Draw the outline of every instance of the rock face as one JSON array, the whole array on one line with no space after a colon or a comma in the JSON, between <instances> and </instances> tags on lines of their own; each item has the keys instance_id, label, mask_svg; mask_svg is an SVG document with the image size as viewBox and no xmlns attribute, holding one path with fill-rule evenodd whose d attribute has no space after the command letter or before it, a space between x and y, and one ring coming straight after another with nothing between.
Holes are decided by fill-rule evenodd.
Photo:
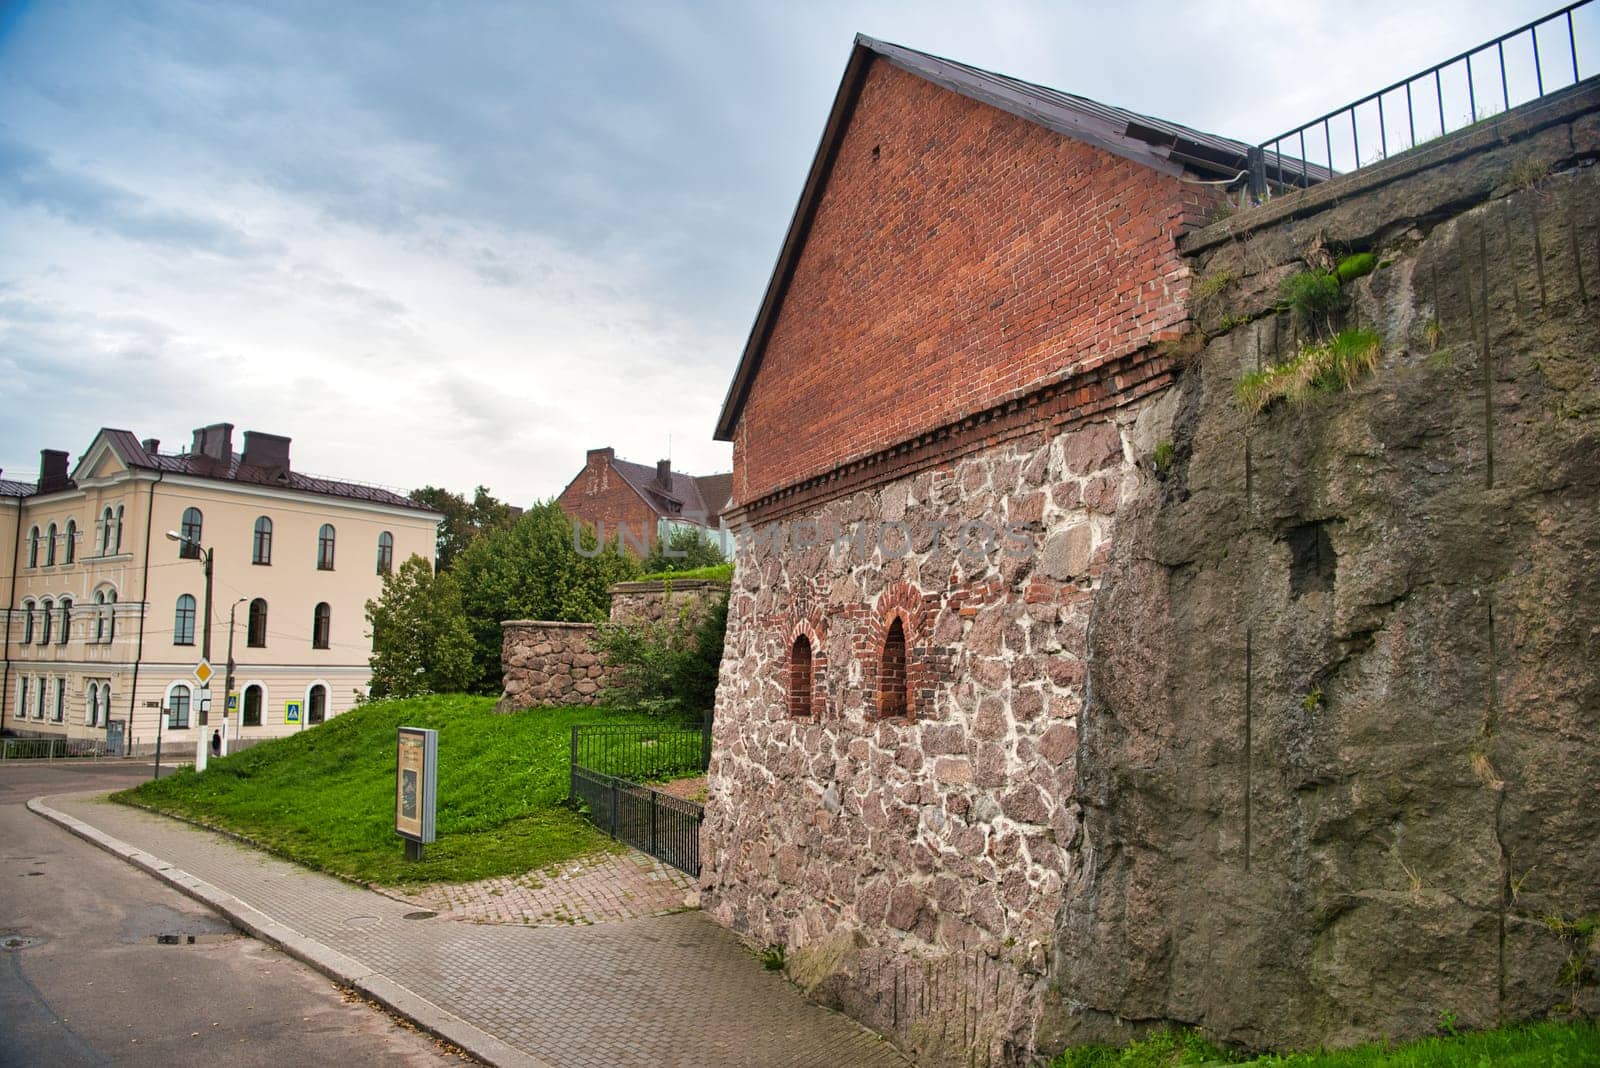
<instances>
[{"instance_id":1,"label":"rock face","mask_svg":"<svg viewBox=\"0 0 1600 1068\"><path fill-rule=\"evenodd\" d=\"M1573 1005L1596 1011L1596 953L1562 924L1600 911L1600 373L1599 169L1582 165L1517 185L1517 167L1548 152L1559 168L1579 133L1567 129L1465 165L1418 176L1328 212L1206 251L1202 270L1231 272L1233 313L1266 314L1211 341L1178 386L1171 466L1163 480L1140 483L1122 506L1108 576L1095 601L1076 766L1086 850L1063 901L1043 1046L1124 1032L1118 1021L1185 1021L1250 1046L1335 1044L1431 1032L1446 1011L1473 1028ZM1233 394L1243 372L1292 356L1296 325L1267 306L1296 256L1320 243L1375 250L1387 265L1357 283L1343 321L1376 330L1384 339L1379 367L1351 390L1246 416ZM1449 202L1473 182L1503 183L1488 202L1464 211Z\"/></svg>"}]
</instances>

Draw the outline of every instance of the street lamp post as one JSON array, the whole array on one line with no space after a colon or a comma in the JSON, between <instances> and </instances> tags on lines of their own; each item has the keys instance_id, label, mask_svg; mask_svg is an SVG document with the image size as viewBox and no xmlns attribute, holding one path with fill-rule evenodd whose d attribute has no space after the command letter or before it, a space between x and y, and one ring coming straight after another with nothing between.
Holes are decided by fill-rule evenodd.
<instances>
[{"instance_id":1,"label":"street lamp post","mask_svg":"<svg viewBox=\"0 0 1600 1068\"><path fill-rule=\"evenodd\" d=\"M247 598L240 597L230 607L230 614L225 679L223 720L226 725L227 703L234 691L235 679L234 638L235 634L236 612L238 604L247 602ZM236 725L236 735L242 737L242 700Z\"/></svg>"},{"instance_id":2,"label":"street lamp post","mask_svg":"<svg viewBox=\"0 0 1600 1068\"><path fill-rule=\"evenodd\" d=\"M205 623L202 640L202 658L209 664L211 653L213 591L213 550L202 546L198 541L176 531L170 530L165 533L166 539L190 546L199 553L203 564L205 582L204 601ZM197 718L199 727L207 726L210 704L210 681L202 682L202 697ZM197 771L205 769L207 742L203 730L198 732L198 741L195 767Z\"/></svg>"}]
</instances>

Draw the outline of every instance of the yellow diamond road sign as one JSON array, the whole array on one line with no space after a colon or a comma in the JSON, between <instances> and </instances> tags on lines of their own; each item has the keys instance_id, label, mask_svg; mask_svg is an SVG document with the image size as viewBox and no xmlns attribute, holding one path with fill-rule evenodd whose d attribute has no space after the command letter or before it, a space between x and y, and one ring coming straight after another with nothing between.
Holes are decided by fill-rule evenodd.
<instances>
[{"instance_id":1,"label":"yellow diamond road sign","mask_svg":"<svg viewBox=\"0 0 1600 1068\"><path fill-rule=\"evenodd\" d=\"M193 672L194 676L202 686L207 686L215 672L207 660L201 659L195 667Z\"/></svg>"}]
</instances>

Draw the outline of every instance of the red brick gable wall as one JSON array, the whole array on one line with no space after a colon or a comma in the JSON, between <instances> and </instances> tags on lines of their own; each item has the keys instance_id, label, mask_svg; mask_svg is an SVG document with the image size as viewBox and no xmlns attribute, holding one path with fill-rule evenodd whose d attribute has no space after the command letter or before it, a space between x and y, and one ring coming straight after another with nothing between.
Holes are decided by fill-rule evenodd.
<instances>
[{"instance_id":1,"label":"red brick gable wall","mask_svg":"<svg viewBox=\"0 0 1600 1068\"><path fill-rule=\"evenodd\" d=\"M1174 242L1213 194L949 91L877 59L868 73L735 434L735 497L741 504L952 421L1040 383L1128 354L1185 317L1188 272Z\"/></svg>"},{"instance_id":2,"label":"red brick gable wall","mask_svg":"<svg viewBox=\"0 0 1600 1068\"><path fill-rule=\"evenodd\" d=\"M647 546L653 546L656 539L656 515L633 488L611 467L609 458L597 452L589 457L585 468L557 499L565 513L603 530L607 542L614 542L625 524L624 545L635 551L642 538Z\"/></svg>"}]
</instances>

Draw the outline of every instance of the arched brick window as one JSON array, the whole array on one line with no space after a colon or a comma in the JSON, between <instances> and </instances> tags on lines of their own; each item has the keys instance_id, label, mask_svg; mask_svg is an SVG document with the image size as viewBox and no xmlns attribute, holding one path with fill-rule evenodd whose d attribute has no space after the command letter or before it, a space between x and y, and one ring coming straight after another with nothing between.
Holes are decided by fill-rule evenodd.
<instances>
[{"instance_id":1,"label":"arched brick window","mask_svg":"<svg viewBox=\"0 0 1600 1068\"><path fill-rule=\"evenodd\" d=\"M322 570L334 570L335 542L335 528L330 524L323 524L319 529L318 544L317 569Z\"/></svg>"},{"instance_id":2,"label":"arched brick window","mask_svg":"<svg viewBox=\"0 0 1600 1068\"><path fill-rule=\"evenodd\" d=\"M56 548L58 537L58 532L56 524L52 522L47 527L45 538L45 566L52 566L56 565Z\"/></svg>"},{"instance_id":3,"label":"arched brick window","mask_svg":"<svg viewBox=\"0 0 1600 1068\"><path fill-rule=\"evenodd\" d=\"M65 563L70 564L75 563L75 545L77 537L77 528L75 519L69 519L65 528L64 555Z\"/></svg>"},{"instance_id":4,"label":"arched brick window","mask_svg":"<svg viewBox=\"0 0 1600 1068\"><path fill-rule=\"evenodd\" d=\"M270 565L272 544L273 526L270 518L264 515L257 518L254 524L252 554L252 563L256 565Z\"/></svg>"},{"instance_id":5,"label":"arched brick window","mask_svg":"<svg viewBox=\"0 0 1600 1068\"><path fill-rule=\"evenodd\" d=\"M794 638L790 653L789 684L789 713L797 717L808 717L812 716L813 682L813 659L811 642L804 633Z\"/></svg>"},{"instance_id":6,"label":"arched brick window","mask_svg":"<svg viewBox=\"0 0 1600 1068\"><path fill-rule=\"evenodd\" d=\"M315 606L312 632L313 648L318 649L330 649L331 613L330 605L326 602L321 602Z\"/></svg>"},{"instance_id":7,"label":"arched brick window","mask_svg":"<svg viewBox=\"0 0 1600 1068\"><path fill-rule=\"evenodd\" d=\"M376 573L382 575L392 573L393 567L394 540L391 532L385 531L379 534L377 546L377 554Z\"/></svg>"},{"instance_id":8,"label":"arched brick window","mask_svg":"<svg viewBox=\"0 0 1600 1068\"><path fill-rule=\"evenodd\" d=\"M881 718L908 718L912 711L909 695L907 667L907 639L902 619L896 615L885 634L879 668L878 687L878 713Z\"/></svg>"}]
</instances>

